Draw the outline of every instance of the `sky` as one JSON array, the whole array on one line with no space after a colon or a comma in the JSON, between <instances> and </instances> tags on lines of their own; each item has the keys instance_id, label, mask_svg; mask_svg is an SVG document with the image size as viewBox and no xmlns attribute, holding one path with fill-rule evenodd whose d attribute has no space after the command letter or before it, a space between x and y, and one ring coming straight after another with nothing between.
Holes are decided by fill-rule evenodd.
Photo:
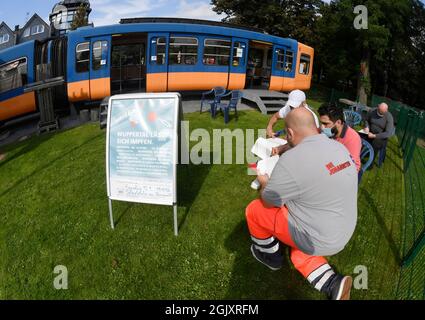
<instances>
[{"instance_id":1,"label":"sky","mask_svg":"<svg viewBox=\"0 0 425 320\"><path fill-rule=\"evenodd\" d=\"M121 18L142 17L171 17L192 18L212 20L221 20L221 17L211 10L210 0L90 0L91 6L93 10L90 16L90 22L92 22L97 26L118 23ZM26 22L34 13L38 14L47 22L53 7L59 0L15 0L11 1L2 1L0 8L0 22L4 21L13 29L18 24L22 27Z\"/></svg>"},{"instance_id":2,"label":"sky","mask_svg":"<svg viewBox=\"0 0 425 320\"><path fill-rule=\"evenodd\" d=\"M211 10L210 0L90 0L93 11L90 17L90 22L92 22L97 26L118 23L121 18L142 17L173 17L190 18L212 20L221 20L221 17ZM60 0L14 0L12 1L2 1L2 6L0 6L0 22L5 21L12 30L17 23L22 27L33 14L37 13L47 22L50 13L53 7ZM331 0L324 0L328 2ZM425 2L425 0L420 1Z\"/></svg>"}]
</instances>

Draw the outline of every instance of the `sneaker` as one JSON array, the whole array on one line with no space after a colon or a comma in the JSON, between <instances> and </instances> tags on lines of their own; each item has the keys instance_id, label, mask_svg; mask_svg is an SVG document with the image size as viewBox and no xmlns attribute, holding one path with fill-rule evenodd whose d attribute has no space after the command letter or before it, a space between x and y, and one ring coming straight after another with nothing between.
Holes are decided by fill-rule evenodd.
<instances>
[{"instance_id":1,"label":"sneaker","mask_svg":"<svg viewBox=\"0 0 425 320\"><path fill-rule=\"evenodd\" d=\"M353 281L352 277L348 276L345 276L337 274L332 280L329 291L329 298L333 300L350 300L350 294Z\"/></svg>"},{"instance_id":2,"label":"sneaker","mask_svg":"<svg viewBox=\"0 0 425 320\"><path fill-rule=\"evenodd\" d=\"M252 255L253 255L255 259L266 266L270 269L274 271L276 271L282 268L283 262L283 258L280 254L278 257L280 258L276 258L278 254L270 254L264 253L255 248L255 245L252 245L251 248ZM275 257L275 259L272 258Z\"/></svg>"},{"instance_id":3,"label":"sneaker","mask_svg":"<svg viewBox=\"0 0 425 320\"><path fill-rule=\"evenodd\" d=\"M260 191L261 185L260 183L257 178L256 180L252 182L251 187L253 189L258 191L259 189Z\"/></svg>"}]
</instances>

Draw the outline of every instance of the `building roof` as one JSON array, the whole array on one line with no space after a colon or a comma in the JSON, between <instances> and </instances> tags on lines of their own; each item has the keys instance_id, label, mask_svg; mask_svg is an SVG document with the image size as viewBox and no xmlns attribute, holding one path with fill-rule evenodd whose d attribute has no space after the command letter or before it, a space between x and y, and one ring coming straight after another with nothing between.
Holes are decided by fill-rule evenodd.
<instances>
[{"instance_id":1,"label":"building roof","mask_svg":"<svg viewBox=\"0 0 425 320\"><path fill-rule=\"evenodd\" d=\"M19 31L20 33L27 29L28 25L29 27L33 21L38 18L40 20L45 24L45 27L50 28L49 24L47 24L36 12L28 21Z\"/></svg>"},{"instance_id":2,"label":"building roof","mask_svg":"<svg viewBox=\"0 0 425 320\"><path fill-rule=\"evenodd\" d=\"M0 26L0 30L3 26L4 27L9 31L10 34L11 32L13 35L13 31L4 21L2 22L1 22Z\"/></svg>"}]
</instances>

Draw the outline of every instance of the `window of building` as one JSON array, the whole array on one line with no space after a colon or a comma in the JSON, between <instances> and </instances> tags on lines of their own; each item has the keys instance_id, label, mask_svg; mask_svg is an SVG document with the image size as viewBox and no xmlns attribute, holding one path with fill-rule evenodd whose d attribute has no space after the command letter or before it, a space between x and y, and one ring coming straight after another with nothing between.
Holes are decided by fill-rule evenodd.
<instances>
[{"instance_id":1,"label":"window of building","mask_svg":"<svg viewBox=\"0 0 425 320\"><path fill-rule=\"evenodd\" d=\"M89 42L84 42L86 43L81 43L77 45L76 50L76 71L79 73L87 72L89 71L90 61L90 46Z\"/></svg>"},{"instance_id":2,"label":"window of building","mask_svg":"<svg viewBox=\"0 0 425 320\"><path fill-rule=\"evenodd\" d=\"M4 64L0 66L0 94L14 89L20 88L27 84L27 58L20 58L20 59Z\"/></svg>"},{"instance_id":3,"label":"window of building","mask_svg":"<svg viewBox=\"0 0 425 320\"><path fill-rule=\"evenodd\" d=\"M31 31L30 28L28 28L24 30L23 37L29 37L31 35Z\"/></svg>"},{"instance_id":4,"label":"window of building","mask_svg":"<svg viewBox=\"0 0 425 320\"><path fill-rule=\"evenodd\" d=\"M299 73L302 74L307 75L310 73L310 69L311 59L309 55L303 54L302 54L300 58L300 64Z\"/></svg>"},{"instance_id":5,"label":"window of building","mask_svg":"<svg viewBox=\"0 0 425 320\"><path fill-rule=\"evenodd\" d=\"M197 63L198 51L198 39L194 38L186 37L170 37L169 60L170 65L194 65Z\"/></svg>"},{"instance_id":6,"label":"window of building","mask_svg":"<svg viewBox=\"0 0 425 320\"><path fill-rule=\"evenodd\" d=\"M31 27L31 35L34 35L43 33L45 31L44 26L44 25L39 24L41 25L36 25Z\"/></svg>"},{"instance_id":7,"label":"window of building","mask_svg":"<svg viewBox=\"0 0 425 320\"><path fill-rule=\"evenodd\" d=\"M67 15L67 17L66 21L68 22L72 22L74 18L75 14L75 12L73 11L69 11Z\"/></svg>"},{"instance_id":8,"label":"window of building","mask_svg":"<svg viewBox=\"0 0 425 320\"><path fill-rule=\"evenodd\" d=\"M204 42L204 50L203 63L207 65L215 65L228 66L229 64L231 49L231 41L227 40L215 39L206 39Z\"/></svg>"},{"instance_id":9,"label":"window of building","mask_svg":"<svg viewBox=\"0 0 425 320\"><path fill-rule=\"evenodd\" d=\"M244 61L245 51L246 46L243 44L239 42L235 42L234 44L233 57L232 65L235 67L237 67L240 65L244 65Z\"/></svg>"},{"instance_id":10,"label":"window of building","mask_svg":"<svg viewBox=\"0 0 425 320\"><path fill-rule=\"evenodd\" d=\"M2 34L4 35L0 35L0 44L4 44L8 42L9 42L10 38L9 34Z\"/></svg>"},{"instance_id":11,"label":"window of building","mask_svg":"<svg viewBox=\"0 0 425 320\"><path fill-rule=\"evenodd\" d=\"M93 43L93 70L98 70L103 66L107 65L108 49L108 42L106 41L97 41Z\"/></svg>"}]
</instances>

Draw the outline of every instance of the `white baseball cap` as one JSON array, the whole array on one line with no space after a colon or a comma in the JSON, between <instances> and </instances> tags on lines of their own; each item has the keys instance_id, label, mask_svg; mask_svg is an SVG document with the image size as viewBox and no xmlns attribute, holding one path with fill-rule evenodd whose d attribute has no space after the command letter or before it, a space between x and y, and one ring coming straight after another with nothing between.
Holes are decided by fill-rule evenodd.
<instances>
[{"instance_id":1,"label":"white baseball cap","mask_svg":"<svg viewBox=\"0 0 425 320\"><path fill-rule=\"evenodd\" d=\"M289 106L294 108L298 108L302 103L306 101L306 96L304 92L300 90L295 90L291 92L290 92L288 100L286 104L286 106Z\"/></svg>"}]
</instances>

